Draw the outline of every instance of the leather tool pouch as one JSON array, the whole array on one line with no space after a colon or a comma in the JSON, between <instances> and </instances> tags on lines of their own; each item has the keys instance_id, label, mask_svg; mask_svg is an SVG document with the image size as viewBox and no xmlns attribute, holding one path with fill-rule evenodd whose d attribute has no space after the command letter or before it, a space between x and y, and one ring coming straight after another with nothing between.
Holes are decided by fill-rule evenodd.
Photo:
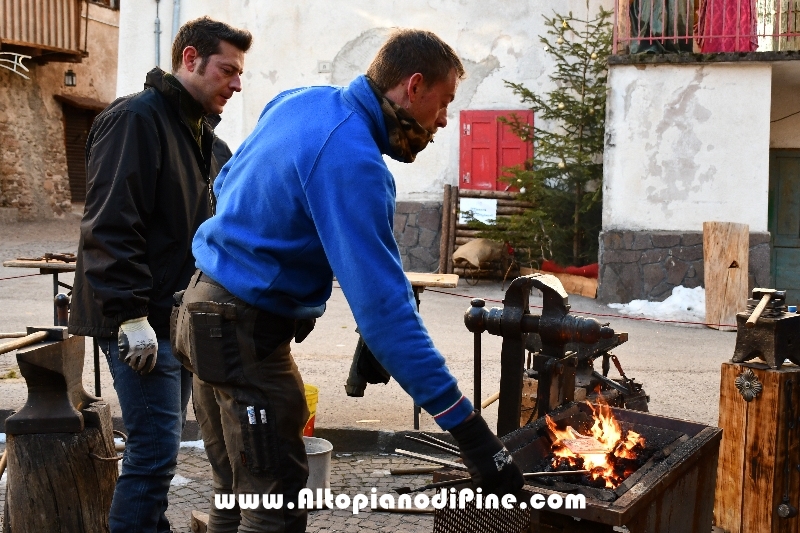
<instances>
[{"instance_id":1,"label":"leather tool pouch","mask_svg":"<svg viewBox=\"0 0 800 533\"><path fill-rule=\"evenodd\" d=\"M229 362L235 361L239 352L236 331L236 308L234 304L211 302L194 302L187 304L186 309L189 315L189 356L192 367L196 375L202 380L209 383L223 383L227 381Z\"/></svg>"}]
</instances>

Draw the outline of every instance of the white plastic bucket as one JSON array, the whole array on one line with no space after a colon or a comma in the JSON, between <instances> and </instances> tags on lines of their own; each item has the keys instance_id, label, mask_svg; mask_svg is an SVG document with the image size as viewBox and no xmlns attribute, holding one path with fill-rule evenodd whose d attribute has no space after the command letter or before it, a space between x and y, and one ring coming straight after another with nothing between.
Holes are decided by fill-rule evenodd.
<instances>
[{"instance_id":1,"label":"white plastic bucket","mask_svg":"<svg viewBox=\"0 0 800 533\"><path fill-rule=\"evenodd\" d=\"M330 488L330 481L331 459L333 445L325 439L303 436L308 460L309 474L306 487L313 490Z\"/></svg>"}]
</instances>

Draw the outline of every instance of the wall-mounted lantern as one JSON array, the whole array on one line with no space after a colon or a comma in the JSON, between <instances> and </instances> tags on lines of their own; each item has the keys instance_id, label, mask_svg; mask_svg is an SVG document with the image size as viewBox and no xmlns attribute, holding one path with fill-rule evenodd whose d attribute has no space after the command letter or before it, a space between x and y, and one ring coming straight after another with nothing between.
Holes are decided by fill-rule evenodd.
<instances>
[{"instance_id":1,"label":"wall-mounted lantern","mask_svg":"<svg viewBox=\"0 0 800 533\"><path fill-rule=\"evenodd\" d=\"M64 85L68 87L76 87L77 77L73 70L70 69L65 72L64 77Z\"/></svg>"}]
</instances>

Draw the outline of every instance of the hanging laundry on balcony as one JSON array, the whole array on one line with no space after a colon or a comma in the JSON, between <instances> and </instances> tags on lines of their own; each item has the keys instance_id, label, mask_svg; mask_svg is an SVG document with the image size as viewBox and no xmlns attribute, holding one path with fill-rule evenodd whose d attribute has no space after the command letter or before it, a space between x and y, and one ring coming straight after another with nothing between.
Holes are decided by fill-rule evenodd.
<instances>
[{"instance_id":1,"label":"hanging laundry on balcony","mask_svg":"<svg viewBox=\"0 0 800 533\"><path fill-rule=\"evenodd\" d=\"M685 0L629 0L630 26L630 54L650 53L692 52L693 22L692 2Z\"/></svg>"},{"instance_id":2,"label":"hanging laundry on balcony","mask_svg":"<svg viewBox=\"0 0 800 533\"><path fill-rule=\"evenodd\" d=\"M698 37L701 53L732 52L751 52L756 50L758 46L757 35L757 13L755 0L701 0L698 24Z\"/></svg>"}]
</instances>

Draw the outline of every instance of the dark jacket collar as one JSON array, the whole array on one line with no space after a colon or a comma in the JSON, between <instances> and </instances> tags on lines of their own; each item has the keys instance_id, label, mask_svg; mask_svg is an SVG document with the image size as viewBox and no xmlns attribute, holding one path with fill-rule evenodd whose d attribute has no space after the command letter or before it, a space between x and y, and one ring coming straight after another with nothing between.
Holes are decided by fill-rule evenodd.
<instances>
[{"instance_id":1,"label":"dark jacket collar","mask_svg":"<svg viewBox=\"0 0 800 533\"><path fill-rule=\"evenodd\" d=\"M196 113L202 114L202 109L200 105L180 83L177 79L173 77L174 82L178 85L168 82L165 77L168 74L158 67L155 67L146 75L145 88L152 87L161 93L174 107L180 116L182 121L191 129L191 124L197 119L192 116ZM207 114L201 117L212 130L218 125L221 120L220 116L216 114Z\"/></svg>"}]
</instances>

